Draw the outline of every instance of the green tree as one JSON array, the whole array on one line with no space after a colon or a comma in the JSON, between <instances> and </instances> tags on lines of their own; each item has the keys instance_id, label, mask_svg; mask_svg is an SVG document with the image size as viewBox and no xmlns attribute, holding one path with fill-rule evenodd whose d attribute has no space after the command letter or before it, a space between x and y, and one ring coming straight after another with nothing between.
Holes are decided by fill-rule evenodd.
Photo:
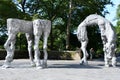
<instances>
[{"instance_id":1,"label":"green tree","mask_svg":"<svg viewBox=\"0 0 120 80\"><path fill-rule=\"evenodd\" d=\"M16 7L12 1L13 0L0 0L0 39L1 43L0 46L1 44L3 49L3 44L4 44L7 38L6 31L6 19L9 18L14 17L12 18L17 18L18 12Z\"/></svg>"},{"instance_id":2,"label":"green tree","mask_svg":"<svg viewBox=\"0 0 120 80\"><path fill-rule=\"evenodd\" d=\"M114 28L116 28L117 38L117 52L120 52L120 3L117 8L116 15L117 22L117 26Z\"/></svg>"}]
</instances>

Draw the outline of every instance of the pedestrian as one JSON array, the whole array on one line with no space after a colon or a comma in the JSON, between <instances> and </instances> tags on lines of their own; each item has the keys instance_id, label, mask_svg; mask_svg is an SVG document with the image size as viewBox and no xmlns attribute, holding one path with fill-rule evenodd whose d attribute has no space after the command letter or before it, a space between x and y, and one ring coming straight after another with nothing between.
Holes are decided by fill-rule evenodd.
<instances>
[{"instance_id":1,"label":"pedestrian","mask_svg":"<svg viewBox=\"0 0 120 80\"><path fill-rule=\"evenodd\" d=\"M93 54L94 56L95 52L93 48L91 48L90 51L90 60L94 59L93 58Z\"/></svg>"}]
</instances>

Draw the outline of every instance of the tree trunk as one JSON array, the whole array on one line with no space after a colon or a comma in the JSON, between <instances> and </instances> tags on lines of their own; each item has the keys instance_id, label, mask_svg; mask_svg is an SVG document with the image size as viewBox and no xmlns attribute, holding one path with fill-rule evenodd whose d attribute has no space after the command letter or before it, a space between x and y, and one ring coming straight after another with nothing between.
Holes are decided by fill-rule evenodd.
<instances>
[{"instance_id":1,"label":"tree trunk","mask_svg":"<svg viewBox=\"0 0 120 80\"><path fill-rule=\"evenodd\" d=\"M72 9L72 0L70 0L69 4L69 8L68 19L67 28L66 32L67 30L66 41L66 49L69 49L70 47L69 36L70 38L70 29L71 21L71 17L72 13L71 15Z\"/></svg>"},{"instance_id":2,"label":"tree trunk","mask_svg":"<svg viewBox=\"0 0 120 80\"><path fill-rule=\"evenodd\" d=\"M26 1L27 0L22 0L21 3L23 13L25 13L25 6L24 8ZM22 38L21 39L22 35L20 33L20 45L19 43L20 47L19 47L21 51L22 45L22 40L21 42ZM26 46L27 48L27 45Z\"/></svg>"},{"instance_id":3,"label":"tree trunk","mask_svg":"<svg viewBox=\"0 0 120 80\"><path fill-rule=\"evenodd\" d=\"M53 50L53 39L52 28L52 19L51 22L51 28L50 37L50 41L51 45L50 43L50 49Z\"/></svg>"},{"instance_id":4,"label":"tree trunk","mask_svg":"<svg viewBox=\"0 0 120 80\"><path fill-rule=\"evenodd\" d=\"M26 1L27 0L22 0L21 4L23 12L25 13L25 6L24 8Z\"/></svg>"}]
</instances>

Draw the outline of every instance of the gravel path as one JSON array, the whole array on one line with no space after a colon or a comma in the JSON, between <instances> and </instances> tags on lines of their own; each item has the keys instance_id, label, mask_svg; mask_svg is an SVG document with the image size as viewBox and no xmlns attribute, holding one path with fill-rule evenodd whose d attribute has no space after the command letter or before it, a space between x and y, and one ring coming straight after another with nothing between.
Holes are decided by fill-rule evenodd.
<instances>
[{"instance_id":1,"label":"gravel path","mask_svg":"<svg viewBox=\"0 0 120 80\"><path fill-rule=\"evenodd\" d=\"M15 59L12 63L13 68L4 69L0 68L0 80L120 80L120 58L118 58L118 63L116 68L110 67L108 68L104 67L104 61L102 59L90 61L88 63L90 64L86 66L84 65L79 65L79 61L75 60L48 60L48 68L44 69L36 69L35 67L31 67L29 63L29 60L27 59ZM2 66L2 65L4 61L5 60L0 60L0 66Z\"/></svg>"}]
</instances>

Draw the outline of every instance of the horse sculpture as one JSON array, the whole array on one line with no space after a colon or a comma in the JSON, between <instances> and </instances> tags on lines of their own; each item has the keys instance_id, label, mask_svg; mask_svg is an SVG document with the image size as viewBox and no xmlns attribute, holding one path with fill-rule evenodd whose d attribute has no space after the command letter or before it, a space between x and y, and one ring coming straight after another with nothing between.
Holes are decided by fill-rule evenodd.
<instances>
[{"instance_id":1,"label":"horse sculpture","mask_svg":"<svg viewBox=\"0 0 120 80\"><path fill-rule=\"evenodd\" d=\"M88 16L87 16L81 24L79 24L77 31L77 35L78 39L81 43L81 49L83 52L83 57L80 62L80 64L88 64L87 59L88 54L86 48L88 43L88 39L87 34L86 26L92 25L96 25L96 24L98 25L101 32L101 38L103 42L103 46L104 56L105 66L108 67L110 66L110 61L112 62L112 66L115 67L116 65L116 58L115 54L116 50L116 34L111 24L108 20L101 16L96 14L92 14Z\"/></svg>"},{"instance_id":2,"label":"horse sculpture","mask_svg":"<svg viewBox=\"0 0 120 80\"><path fill-rule=\"evenodd\" d=\"M10 18L8 19L7 20L7 26L8 34L8 38L5 44L4 45L5 50L6 48L7 54L7 55L5 59L4 65L1 67L5 68L9 68L11 63L13 60L14 53L15 47L16 37L17 33L21 32L25 33L27 39L28 45L29 59L30 57L31 65L33 66L35 65L37 67L41 67L40 62L39 54L41 54L38 51L38 47L36 50L36 46L37 48L39 43L38 42L38 39L39 41L38 36L40 36L42 32L47 33L43 35L45 36L44 37L45 45L44 43L45 51L44 49L45 55L45 60L47 57L47 50L46 52L47 45L47 41L46 39L48 38L48 34L50 33L51 24L49 27L49 24L46 24L51 21L46 20L42 20L38 19L32 22L33 21L28 21L17 19ZM35 54L34 59L35 57L35 61L33 60L32 51L33 33L35 36L35 42L34 46ZM37 27L34 25L32 24L35 23L37 24L37 26ZM42 25L38 25L38 24L40 24ZM46 27L47 25L47 29ZM37 53L36 51L37 49Z\"/></svg>"}]
</instances>

